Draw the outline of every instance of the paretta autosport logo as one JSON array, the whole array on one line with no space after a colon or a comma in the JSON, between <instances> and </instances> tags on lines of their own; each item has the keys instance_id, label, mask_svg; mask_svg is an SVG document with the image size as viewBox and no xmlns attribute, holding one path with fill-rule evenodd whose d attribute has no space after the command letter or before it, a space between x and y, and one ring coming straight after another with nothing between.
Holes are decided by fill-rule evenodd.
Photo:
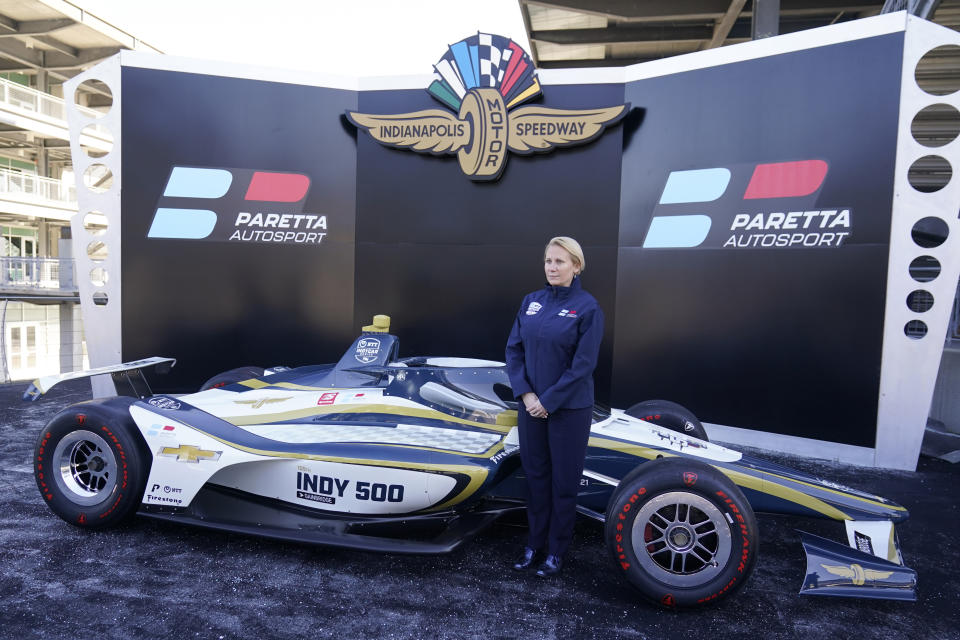
<instances>
[{"instance_id":1,"label":"paretta autosport logo","mask_svg":"<svg viewBox=\"0 0 960 640\"><path fill-rule=\"evenodd\" d=\"M829 164L821 158L763 164L746 164L670 172L643 240L644 249L700 248L705 249L799 249L842 247L853 235L853 209L845 206L818 207L818 198L829 170Z\"/></svg>"},{"instance_id":2,"label":"paretta autosport logo","mask_svg":"<svg viewBox=\"0 0 960 640\"><path fill-rule=\"evenodd\" d=\"M304 204L310 188L310 178L303 174L249 169L173 166L157 206L147 237L152 238L230 242L320 245L327 236L327 215L304 212Z\"/></svg>"},{"instance_id":3,"label":"paretta autosport logo","mask_svg":"<svg viewBox=\"0 0 960 640\"><path fill-rule=\"evenodd\" d=\"M479 33L452 45L434 67L439 77L428 87L427 92L454 112L432 109L400 114L370 114L348 111L346 115L350 122L384 145L424 153L457 155L461 171L474 181L495 181L504 169L508 150L521 154L547 152L557 147L584 144L600 136L605 128L619 121L629 111L629 104L591 109L565 110L539 106L515 107L542 94L530 56L515 42L502 36Z\"/></svg>"}]
</instances>

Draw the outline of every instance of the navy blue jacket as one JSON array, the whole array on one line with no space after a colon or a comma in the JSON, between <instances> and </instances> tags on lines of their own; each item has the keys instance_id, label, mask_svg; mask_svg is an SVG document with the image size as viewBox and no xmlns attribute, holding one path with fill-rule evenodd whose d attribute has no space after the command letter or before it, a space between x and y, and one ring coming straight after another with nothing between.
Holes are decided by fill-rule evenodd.
<instances>
[{"instance_id":1,"label":"navy blue jacket","mask_svg":"<svg viewBox=\"0 0 960 640\"><path fill-rule=\"evenodd\" d=\"M513 326L506 348L506 364L514 396L518 398L529 391L536 393L543 407L551 413L559 409L578 409L592 406L594 402L593 372L596 366L604 329L604 316L595 298L582 289L579 277L575 277L570 287L547 285L544 289L528 294L524 299Z\"/></svg>"}]
</instances>

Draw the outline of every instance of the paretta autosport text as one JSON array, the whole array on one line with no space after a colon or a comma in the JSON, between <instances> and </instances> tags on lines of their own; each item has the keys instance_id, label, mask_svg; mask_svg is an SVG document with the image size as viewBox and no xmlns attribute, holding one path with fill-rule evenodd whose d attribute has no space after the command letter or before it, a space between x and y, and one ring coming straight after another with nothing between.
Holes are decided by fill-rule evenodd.
<instances>
[{"instance_id":1,"label":"paretta autosport text","mask_svg":"<svg viewBox=\"0 0 960 640\"><path fill-rule=\"evenodd\" d=\"M321 244L327 233L327 216L312 214L289 214L241 212L237 214L234 227L238 227L230 236L229 241L254 242L270 242L304 244Z\"/></svg>"},{"instance_id":2,"label":"paretta autosport text","mask_svg":"<svg viewBox=\"0 0 960 640\"><path fill-rule=\"evenodd\" d=\"M851 234L851 214L849 209L831 210L797 211L785 213L779 212L736 215L730 229L734 233L724 242L723 247L747 248L762 247L840 247Z\"/></svg>"}]
</instances>

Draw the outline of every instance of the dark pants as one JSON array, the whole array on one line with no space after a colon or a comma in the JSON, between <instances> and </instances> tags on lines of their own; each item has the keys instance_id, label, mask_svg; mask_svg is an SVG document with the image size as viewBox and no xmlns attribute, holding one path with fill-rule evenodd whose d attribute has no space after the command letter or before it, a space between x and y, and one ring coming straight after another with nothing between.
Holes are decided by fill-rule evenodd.
<instances>
[{"instance_id":1,"label":"dark pants","mask_svg":"<svg viewBox=\"0 0 960 640\"><path fill-rule=\"evenodd\" d=\"M562 556L571 543L576 515L577 498L591 424L592 408L558 410L545 419L531 417L521 405L518 418L520 449L523 468L527 478L529 493L527 508L529 527L528 547L551 554Z\"/></svg>"}]
</instances>

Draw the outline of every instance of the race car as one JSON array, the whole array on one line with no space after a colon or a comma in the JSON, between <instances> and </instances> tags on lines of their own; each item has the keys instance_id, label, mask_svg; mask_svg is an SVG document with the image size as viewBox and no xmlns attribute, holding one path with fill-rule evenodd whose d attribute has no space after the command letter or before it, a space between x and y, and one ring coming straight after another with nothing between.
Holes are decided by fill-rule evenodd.
<instances>
[{"instance_id":1,"label":"race car","mask_svg":"<svg viewBox=\"0 0 960 640\"><path fill-rule=\"evenodd\" d=\"M377 315L336 364L270 369L243 367L211 377L198 393L179 396L152 394L143 370L174 366L174 359L159 357L36 380L23 396L33 401L62 380L110 373L121 395L80 403L58 413L38 435L34 459L36 483L49 508L67 522L88 529L108 528L136 515L269 538L393 553L433 554L450 552L501 516L524 509L526 486L521 468L517 432L517 407L503 363L469 358L398 356L398 337L389 333L389 317ZM615 569L647 599L668 608L691 608L720 601L741 589L755 566L759 541L754 511L821 517L844 522L848 545L801 532L808 565L800 594L915 600L916 572L904 566L894 526L908 518L908 510L886 499L838 485L711 443L699 419L680 405L654 399L622 411L596 406L578 501L579 513L604 523L605 539Z\"/></svg>"}]
</instances>

